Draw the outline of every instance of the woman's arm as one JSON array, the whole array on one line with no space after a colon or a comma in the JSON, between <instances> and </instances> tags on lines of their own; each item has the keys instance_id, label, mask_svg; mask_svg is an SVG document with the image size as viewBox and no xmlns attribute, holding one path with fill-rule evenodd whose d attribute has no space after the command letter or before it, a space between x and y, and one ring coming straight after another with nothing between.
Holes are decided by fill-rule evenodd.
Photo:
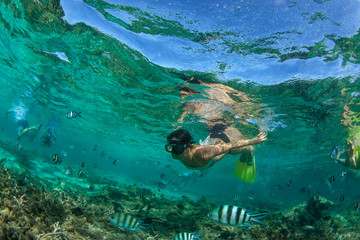
<instances>
[{"instance_id":1,"label":"woman's arm","mask_svg":"<svg viewBox=\"0 0 360 240\"><path fill-rule=\"evenodd\" d=\"M231 149L242 147L250 145L255 145L260 143L266 140L267 135L263 132L260 132L255 138L246 140L240 140L228 143L217 144L213 145L209 145L197 146L196 150L195 150L194 154L197 159L209 160L220 155L224 155L228 153Z\"/></svg>"}]
</instances>

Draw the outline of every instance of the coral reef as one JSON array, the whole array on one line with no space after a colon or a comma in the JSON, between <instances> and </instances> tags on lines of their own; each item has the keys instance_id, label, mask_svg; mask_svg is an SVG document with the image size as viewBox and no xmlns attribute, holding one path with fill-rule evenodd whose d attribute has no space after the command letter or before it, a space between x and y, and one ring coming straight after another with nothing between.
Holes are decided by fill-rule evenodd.
<instances>
[{"instance_id":1,"label":"coral reef","mask_svg":"<svg viewBox=\"0 0 360 240\"><path fill-rule=\"evenodd\" d=\"M89 195L88 193L73 192L57 189L46 191L47 186L37 186L32 182L39 182L24 174L19 174L7 168L2 164L0 187L0 239L169 239L180 232L201 232L204 239L344 239L354 239L360 237L359 229L350 231L347 227L350 221L356 221L358 214L352 212L353 217L347 220L339 216L332 216L330 210L334 204L321 197L313 197L306 203L299 204L285 214L271 213L264 221L265 226L256 226L245 228L224 226L210 221L206 214L216 206L204 198L194 201L185 197L176 200L172 200L151 191L135 185L129 186L108 186ZM108 216L115 211L123 211L131 214L142 220L147 230L139 233L119 230L110 223Z\"/></svg>"},{"instance_id":2,"label":"coral reef","mask_svg":"<svg viewBox=\"0 0 360 240\"><path fill-rule=\"evenodd\" d=\"M44 178L32 175L30 170L23 171L32 163L30 159L43 157L34 153L21 150L22 154L17 153L18 149L7 147L5 157L0 160L0 239L127 239L170 239L178 233L183 232L195 232L202 233L200 239L220 240L243 239L335 239L360 239L360 225L358 221L360 213L354 210L352 206L342 208L320 196L314 196L306 202L301 203L284 213L268 211L260 208L258 212L266 212L270 214L263 220L264 226L254 225L250 227L234 227L221 225L210 220L206 215L218 206L204 197L195 200L188 197L173 199L156 190L152 191L140 185L120 185L116 182L93 176L81 178L82 186L56 181L48 181ZM142 230L138 233L131 231L122 231L111 224L109 220L110 213L122 211L131 214L141 221L146 230Z\"/></svg>"}]
</instances>

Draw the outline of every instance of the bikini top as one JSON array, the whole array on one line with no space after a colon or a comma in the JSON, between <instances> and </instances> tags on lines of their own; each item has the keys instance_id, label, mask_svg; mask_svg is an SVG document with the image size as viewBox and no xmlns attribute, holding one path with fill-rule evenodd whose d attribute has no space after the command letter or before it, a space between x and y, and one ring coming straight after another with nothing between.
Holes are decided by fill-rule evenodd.
<instances>
[{"instance_id":1,"label":"bikini top","mask_svg":"<svg viewBox=\"0 0 360 240\"><path fill-rule=\"evenodd\" d=\"M191 167L185 166L189 169L195 171L204 171L211 167L214 163L214 159L211 159L207 164L201 167ZM194 159L195 159L195 162L199 163L199 162L194 155L195 154L191 151L192 154Z\"/></svg>"}]
</instances>

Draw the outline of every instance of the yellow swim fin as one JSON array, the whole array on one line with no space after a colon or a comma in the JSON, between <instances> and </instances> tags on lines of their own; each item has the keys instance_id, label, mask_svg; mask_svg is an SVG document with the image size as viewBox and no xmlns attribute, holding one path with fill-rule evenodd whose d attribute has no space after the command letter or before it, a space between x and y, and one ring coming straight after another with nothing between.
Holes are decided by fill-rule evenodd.
<instances>
[{"instance_id":1,"label":"yellow swim fin","mask_svg":"<svg viewBox=\"0 0 360 240\"><path fill-rule=\"evenodd\" d=\"M243 153L239 159L234 170L234 176L242 180L247 183L251 183L255 182L256 167L255 166L255 157L253 153Z\"/></svg>"}]
</instances>

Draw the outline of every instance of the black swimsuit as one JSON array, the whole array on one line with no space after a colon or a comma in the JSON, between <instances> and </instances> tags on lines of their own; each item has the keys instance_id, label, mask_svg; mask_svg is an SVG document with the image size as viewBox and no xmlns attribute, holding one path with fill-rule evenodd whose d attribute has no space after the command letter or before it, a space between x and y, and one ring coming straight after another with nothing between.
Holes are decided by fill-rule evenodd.
<instances>
[{"instance_id":1,"label":"black swimsuit","mask_svg":"<svg viewBox=\"0 0 360 240\"><path fill-rule=\"evenodd\" d=\"M210 136L210 138L216 138L220 139L226 143L228 143L231 141L225 133L225 129L228 127L224 124L218 123L208 129Z\"/></svg>"}]
</instances>

